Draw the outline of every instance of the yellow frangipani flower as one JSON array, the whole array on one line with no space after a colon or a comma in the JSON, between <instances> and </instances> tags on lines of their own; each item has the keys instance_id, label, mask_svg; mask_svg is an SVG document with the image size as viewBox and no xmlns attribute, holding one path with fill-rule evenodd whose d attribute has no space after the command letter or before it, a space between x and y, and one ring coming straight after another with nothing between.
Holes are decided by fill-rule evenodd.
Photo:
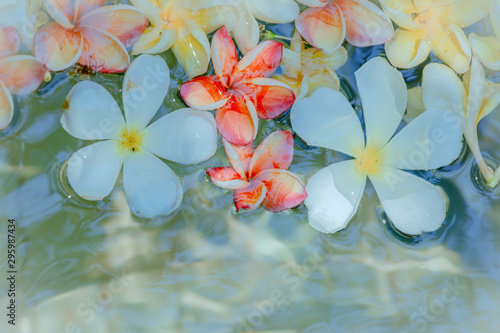
<instances>
[{"instance_id":1,"label":"yellow frangipani flower","mask_svg":"<svg viewBox=\"0 0 500 333\"><path fill-rule=\"evenodd\" d=\"M132 54L146 53L151 54L161 53L171 48L177 59L190 78L206 73L210 59L210 45L206 34L211 32L224 25L231 27L235 24L237 17L237 12L230 0L131 0L133 5L145 12L151 24L134 45L132 50Z\"/></svg>"},{"instance_id":2,"label":"yellow frangipani flower","mask_svg":"<svg viewBox=\"0 0 500 333\"><path fill-rule=\"evenodd\" d=\"M493 70L500 70L500 0L492 0L491 6L490 17L491 23L496 36L480 36L474 33L469 34L469 40L474 54L481 62L485 66Z\"/></svg>"}]
</instances>

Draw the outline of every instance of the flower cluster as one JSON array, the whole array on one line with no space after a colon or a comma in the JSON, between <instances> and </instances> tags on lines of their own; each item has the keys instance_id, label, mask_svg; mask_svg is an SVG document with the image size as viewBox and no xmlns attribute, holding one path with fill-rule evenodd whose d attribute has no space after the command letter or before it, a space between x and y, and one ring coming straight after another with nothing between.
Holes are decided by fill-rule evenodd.
<instances>
[{"instance_id":1,"label":"flower cluster","mask_svg":"<svg viewBox=\"0 0 500 333\"><path fill-rule=\"evenodd\" d=\"M448 205L446 193L438 186L413 174L412 170L434 170L453 163L459 156L465 139L476 160L486 184L494 188L500 181L500 171L487 164L481 152L477 124L500 105L500 86L484 67L493 72L500 70L500 0L437 0L433 1L357 0L296 0L266 1L252 0L130 0L130 4L106 5L106 0L15 0L3 7L0 16L0 131L10 125L16 105L12 95L30 94L51 78L50 72L69 71L76 66L94 75L113 74L122 80L121 104L101 85L89 80L78 82L69 92L62 106L61 126L76 139L96 141L75 152L67 162L66 178L76 194L87 200L102 200L110 194L123 170L123 189L132 214L146 218L170 214L182 206L183 184L168 163L196 164L209 160L222 145L230 167L210 164L206 172L213 185L232 191L236 211L263 208L271 212L281 212L305 203L310 225L321 232L332 233L345 228L358 209L368 181L372 184L391 223L402 233L412 235L438 230L445 219ZM305 184L299 175L293 173L294 134L311 146L326 148L345 154L348 158L315 171ZM361 102L361 114L357 114L342 84L343 75L335 72L341 68L348 71L353 64L346 65L353 48L382 45L387 58L373 55L352 70ZM170 66L160 54L171 51L184 71L183 80L176 92L187 106L155 118L171 88ZM399 69L410 69L426 62L431 53L443 62L426 64L419 85L409 89ZM292 36L279 36L269 31L263 33L259 21L276 24L294 22ZM492 27L486 36L462 30L484 19ZM258 145L255 141L269 124L273 130ZM22 16L21 23L11 20L12 13ZM33 15L44 18L31 24ZM219 132L223 145L217 144Z\"/></svg>"}]
</instances>

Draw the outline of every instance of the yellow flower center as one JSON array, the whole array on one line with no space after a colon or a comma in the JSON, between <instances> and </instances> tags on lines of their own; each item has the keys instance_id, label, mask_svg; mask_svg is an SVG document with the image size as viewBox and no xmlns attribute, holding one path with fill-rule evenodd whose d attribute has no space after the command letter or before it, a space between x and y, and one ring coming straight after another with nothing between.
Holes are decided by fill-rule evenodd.
<instances>
[{"instance_id":1,"label":"yellow flower center","mask_svg":"<svg viewBox=\"0 0 500 333\"><path fill-rule=\"evenodd\" d=\"M139 131L131 130L129 131L125 129L120 136L120 142L119 140L120 147L122 150L122 152L126 151L133 152L139 149L141 144L143 135L138 132Z\"/></svg>"},{"instance_id":2,"label":"yellow flower center","mask_svg":"<svg viewBox=\"0 0 500 333\"><path fill-rule=\"evenodd\" d=\"M364 149L361 153L357 154L359 156L356 162L356 165L361 172L374 175L380 171L380 153L368 149Z\"/></svg>"}]
</instances>

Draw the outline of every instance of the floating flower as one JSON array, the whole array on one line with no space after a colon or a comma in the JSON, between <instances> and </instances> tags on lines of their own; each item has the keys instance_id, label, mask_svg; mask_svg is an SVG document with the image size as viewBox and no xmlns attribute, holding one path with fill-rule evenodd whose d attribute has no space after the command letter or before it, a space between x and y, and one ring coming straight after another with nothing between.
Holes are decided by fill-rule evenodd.
<instances>
[{"instance_id":1,"label":"floating flower","mask_svg":"<svg viewBox=\"0 0 500 333\"><path fill-rule=\"evenodd\" d=\"M298 100L312 93L319 87L329 87L333 89L339 90L340 82L338 77L335 71L346 63L348 58L347 51L341 46L332 53L327 54L315 48L306 48L299 33L295 31L290 45L290 49L283 48L283 58L281 64L283 70L283 74L278 74L273 77L291 86Z\"/></svg>"},{"instance_id":2,"label":"floating flower","mask_svg":"<svg viewBox=\"0 0 500 333\"><path fill-rule=\"evenodd\" d=\"M21 38L21 40L28 48L32 49L34 35L37 29L48 21L48 17L44 12L40 11L42 3L42 0L4 0L0 5L0 25L14 27L18 32Z\"/></svg>"},{"instance_id":3,"label":"floating flower","mask_svg":"<svg viewBox=\"0 0 500 333\"><path fill-rule=\"evenodd\" d=\"M215 117L218 130L227 141L242 146L247 145L253 141L258 129L258 118L265 119L272 119L281 114L293 104L295 97L291 87L277 80L268 78L274 72L281 62L283 45L274 41L266 41L251 50L238 62L238 54L234 43L225 27L223 27L214 34L211 50L213 66L216 75L199 77L183 84L180 89L181 96L190 107L201 110L210 110L217 109Z\"/></svg>"},{"instance_id":4,"label":"floating flower","mask_svg":"<svg viewBox=\"0 0 500 333\"><path fill-rule=\"evenodd\" d=\"M128 204L134 214L147 218L170 213L180 205L183 194L181 182L169 167L157 157L180 163L194 164L209 158L215 153L217 133L213 117L210 113L188 109L181 109L168 114L152 124L147 126L163 102L168 90L170 79L168 66L160 56L143 55L134 60L125 75L122 89L123 93L124 117L112 96L99 84L89 81L83 81L74 86L67 96L61 120L62 127L74 137L84 140L103 140L80 149L72 155L68 162L67 176L69 183L78 195L87 200L100 200L108 195L113 189L123 164L123 185Z\"/></svg>"},{"instance_id":5,"label":"floating flower","mask_svg":"<svg viewBox=\"0 0 500 333\"><path fill-rule=\"evenodd\" d=\"M443 223L447 209L447 198L438 187L404 170L434 169L449 164L457 158L461 150L461 133L453 128L453 123L448 121L442 108L428 110L394 135L399 126L407 105L407 93L405 81L400 73L379 56L369 61L355 73L358 88L362 103L366 130L366 140L359 120L347 99L338 91L328 88L319 88L310 96L296 102L292 109L291 120L293 128L308 144L335 150L353 157L349 160L333 164L315 173L309 180L306 187L308 197L305 201L311 226L322 232L333 233L345 227L356 211L365 188L366 178L370 179L388 217L397 229L406 234L413 235L435 230Z\"/></svg>"},{"instance_id":6,"label":"floating flower","mask_svg":"<svg viewBox=\"0 0 500 333\"><path fill-rule=\"evenodd\" d=\"M500 103L500 84L492 82L486 79L484 70L479 61L473 56L471 68L464 76L462 82L452 70L446 66L434 63L428 65L424 68L422 86L409 90L410 101L413 108L408 110L414 115L421 113L423 109L437 108L444 108L452 112L455 117L447 116L456 126L458 131L462 130L464 136L478 164L480 170L489 187L496 187L500 181L500 167L494 173L484 160L479 147L477 128L479 121L492 112Z\"/></svg>"},{"instance_id":7,"label":"floating flower","mask_svg":"<svg viewBox=\"0 0 500 333\"><path fill-rule=\"evenodd\" d=\"M346 39L352 46L363 47L382 44L391 40L395 34L391 20L374 4L367 0L296 0L311 7L300 14L295 22L297 29L307 42L326 53L330 53L337 49Z\"/></svg>"},{"instance_id":8,"label":"floating flower","mask_svg":"<svg viewBox=\"0 0 500 333\"><path fill-rule=\"evenodd\" d=\"M24 95L32 93L40 86L48 72L45 66L40 63L35 57L27 55L16 55L19 49L21 42L21 38L15 27L4 27L0 26L0 130L4 130L11 123L14 111L14 103L12 98L12 94L19 95Z\"/></svg>"},{"instance_id":9,"label":"floating flower","mask_svg":"<svg viewBox=\"0 0 500 333\"><path fill-rule=\"evenodd\" d=\"M490 14L490 19L496 36L480 36L474 33L469 34L469 40L474 54L481 62L485 66L496 71L500 70L500 0L492 0Z\"/></svg>"},{"instance_id":10,"label":"floating flower","mask_svg":"<svg viewBox=\"0 0 500 333\"><path fill-rule=\"evenodd\" d=\"M119 5L103 6L107 0L44 0L45 7L55 22L51 22L43 26L36 32L34 40L34 55L52 71L59 71L68 68L76 63L89 67L96 71L104 73L115 73L125 71L131 62L126 48L132 45L148 25L147 17L139 10L129 5Z\"/></svg>"},{"instance_id":11,"label":"floating flower","mask_svg":"<svg viewBox=\"0 0 500 333\"><path fill-rule=\"evenodd\" d=\"M144 32L132 49L132 54L147 53L151 54L163 52L171 48L177 59L190 78L199 75L204 74L207 70L210 59L210 45L206 34L214 31L223 25L232 26L236 22L237 13L230 0L207 1L191 0L130 0L134 5L146 13L151 24Z\"/></svg>"},{"instance_id":12,"label":"floating flower","mask_svg":"<svg viewBox=\"0 0 500 333\"><path fill-rule=\"evenodd\" d=\"M479 21L488 14L489 0L460 0L450 1L446 0L424 1L398 0L379 0L385 13L399 26L392 41L388 42L385 47L388 59L396 67L408 69L421 64L428 56L431 51L439 58L459 73L465 73L469 68L471 57L471 50L469 42L462 29Z\"/></svg>"},{"instance_id":13,"label":"floating flower","mask_svg":"<svg viewBox=\"0 0 500 333\"><path fill-rule=\"evenodd\" d=\"M297 17L299 13L299 6L292 0L233 0L234 5L238 12L238 20L231 30L237 45L240 51L245 54L259 43L260 35L260 30L259 25L256 19L270 23L286 23L294 21Z\"/></svg>"},{"instance_id":14,"label":"floating flower","mask_svg":"<svg viewBox=\"0 0 500 333\"><path fill-rule=\"evenodd\" d=\"M234 145L223 139L224 147L232 167L219 167L207 169L207 173L214 184L222 188L234 190L234 202L237 210L244 209L254 209L259 205L272 212L279 212L299 205L307 196L304 185L297 176L287 170L293 160L294 142L292 134L287 131L279 131L271 133L254 151L253 145L241 146Z\"/></svg>"}]
</instances>

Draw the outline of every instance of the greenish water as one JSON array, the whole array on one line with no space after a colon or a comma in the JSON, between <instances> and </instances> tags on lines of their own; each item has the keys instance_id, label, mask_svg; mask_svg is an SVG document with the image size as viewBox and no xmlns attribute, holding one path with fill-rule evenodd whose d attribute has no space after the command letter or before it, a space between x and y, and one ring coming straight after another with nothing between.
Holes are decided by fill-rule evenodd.
<instances>
[{"instance_id":1,"label":"greenish water","mask_svg":"<svg viewBox=\"0 0 500 333\"><path fill-rule=\"evenodd\" d=\"M183 180L185 195L180 209L170 216L144 221L129 213L120 178L110 197L100 202L87 202L76 197L64 178L64 164L71 154L89 143L73 138L61 128L59 120L65 96L74 84L83 78L59 74L52 81L30 96L17 98L14 125L0 135L0 266L2 270L0 289L1 332L57 333L68 332L176 332L263 332L272 333L384 332L500 332L500 189L487 190L483 187L470 152L464 149L461 159L450 167L418 174L445 189L450 199L449 213L444 227L433 233L410 239L397 234L386 219L373 188L368 184L357 214L346 229L334 235L322 235L308 225L306 208L302 205L288 212L272 214L262 209L236 214L232 204L232 194L211 184L205 174L206 168L229 165L221 145L212 159L196 166L167 163ZM10 217L17 220L17 316L15 328L7 324L7 263L6 256L7 221ZM296 137L295 157L291 170L305 179L324 166L345 157L327 150L307 146ZM353 72L368 59L384 50L380 47L352 50L348 63L338 71L344 91L359 110L361 103L357 97ZM480 144L487 157L497 165L500 161L500 108L480 123ZM171 90L157 117L185 106L178 96L178 86L187 79L168 51L165 55L172 72ZM274 121L261 121L258 141L276 129L291 129L285 115ZM104 85L120 103L120 75L107 75L91 79ZM422 67L403 72L410 85L419 83ZM291 26L273 27L275 33L290 35ZM498 74L488 72L489 78L500 82Z\"/></svg>"}]
</instances>

